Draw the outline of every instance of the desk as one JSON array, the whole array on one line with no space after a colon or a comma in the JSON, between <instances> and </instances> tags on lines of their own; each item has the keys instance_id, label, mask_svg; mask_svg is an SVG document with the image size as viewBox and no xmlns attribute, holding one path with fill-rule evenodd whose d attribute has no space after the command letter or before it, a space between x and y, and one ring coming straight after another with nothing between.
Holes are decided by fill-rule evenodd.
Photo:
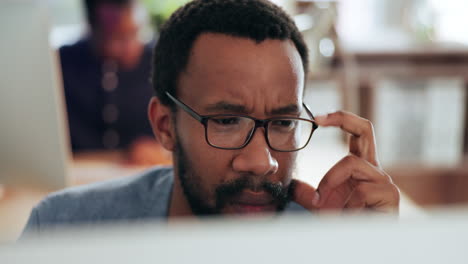
<instances>
[{"instance_id":1,"label":"desk","mask_svg":"<svg viewBox=\"0 0 468 264\"><path fill-rule=\"evenodd\" d=\"M16 240L24 226L29 216L31 209L51 191L45 190L22 187L16 187L12 188L3 188L3 197L0 197L0 243ZM113 162L112 159L105 161L102 159L91 160L89 156L88 157L82 156L74 161L70 169L70 180L71 186L75 186L85 184L122 177L132 176L146 169L146 167L133 167ZM114 159L119 156L114 154Z\"/></svg>"}]
</instances>

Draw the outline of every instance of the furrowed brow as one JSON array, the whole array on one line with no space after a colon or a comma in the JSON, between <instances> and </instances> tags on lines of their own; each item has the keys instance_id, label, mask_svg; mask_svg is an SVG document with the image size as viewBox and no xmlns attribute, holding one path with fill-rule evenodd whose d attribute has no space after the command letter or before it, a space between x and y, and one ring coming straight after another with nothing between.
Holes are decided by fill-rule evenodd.
<instances>
[{"instance_id":1,"label":"furrowed brow","mask_svg":"<svg viewBox=\"0 0 468 264\"><path fill-rule=\"evenodd\" d=\"M278 108L272 110L270 114L273 115L298 115L300 111L299 110L298 106L295 104L291 104L286 106Z\"/></svg>"},{"instance_id":2,"label":"furrowed brow","mask_svg":"<svg viewBox=\"0 0 468 264\"><path fill-rule=\"evenodd\" d=\"M224 101L223 101L208 105L204 110L208 112L227 112L241 114L247 114L247 110L245 106L236 104L229 103Z\"/></svg>"}]
</instances>

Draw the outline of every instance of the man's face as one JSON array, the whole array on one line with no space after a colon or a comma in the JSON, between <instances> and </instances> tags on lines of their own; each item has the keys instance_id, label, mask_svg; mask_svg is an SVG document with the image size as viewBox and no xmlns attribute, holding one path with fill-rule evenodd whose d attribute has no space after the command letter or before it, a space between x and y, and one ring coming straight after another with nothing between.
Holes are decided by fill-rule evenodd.
<instances>
[{"instance_id":1,"label":"man's face","mask_svg":"<svg viewBox=\"0 0 468 264\"><path fill-rule=\"evenodd\" d=\"M302 104L304 73L300 56L292 41L268 40L258 43L250 39L210 33L201 35L195 42L185 71L180 75L178 86L178 98L201 115L224 114L241 114L260 119L282 116L298 117ZM225 150L212 147L206 142L204 126L179 108L175 117L175 127L177 138L175 154L176 171L187 199L195 214L229 214L264 213L282 210L288 200L288 189L294 169L296 152L278 152L270 149L266 141L263 128L258 128L247 146L237 150Z\"/></svg>"},{"instance_id":2,"label":"man's face","mask_svg":"<svg viewBox=\"0 0 468 264\"><path fill-rule=\"evenodd\" d=\"M114 60L124 68L132 68L138 63L142 50L142 45L138 36L139 26L135 18L134 5L122 6L110 4L101 4L96 8L97 25L93 32L97 41L98 49L102 56L108 59Z\"/></svg>"}]
</instances>

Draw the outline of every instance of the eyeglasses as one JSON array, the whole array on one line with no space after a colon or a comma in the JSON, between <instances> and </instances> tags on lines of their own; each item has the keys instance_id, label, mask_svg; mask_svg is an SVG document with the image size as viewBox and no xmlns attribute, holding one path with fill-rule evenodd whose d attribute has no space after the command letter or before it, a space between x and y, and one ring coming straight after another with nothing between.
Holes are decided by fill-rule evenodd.
<instances>
[{"instance_id":1,"label":"eyeglasses","mask_svg":"<svg viewBox=\"0 0 468 264\"><path fill-rule=\"evenodd\" d=\"M185 111L195 119L205 126L205 139L210 146L221 149L231 150L240 149L248 145L258 127L263 127L265 132L265 138L268 145L272 150L283 152L290 152L302 149L308 144L313 133L319 126L313 121L314 117L306 105L302 104L312 120L302 118L286 117L277 117L263 120L244 115L223 114L213 115L200 115L188 106L171 95L167 91L166 94L174 103Z\"/></svg>"}]
</instances>

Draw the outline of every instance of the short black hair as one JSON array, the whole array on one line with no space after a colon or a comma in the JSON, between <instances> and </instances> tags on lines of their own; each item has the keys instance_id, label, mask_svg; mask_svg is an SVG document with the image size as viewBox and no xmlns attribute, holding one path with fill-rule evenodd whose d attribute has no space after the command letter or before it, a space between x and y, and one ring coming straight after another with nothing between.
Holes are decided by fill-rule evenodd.
<instances>
[{"instance_id":1,"label":"short black hair","mask_svg":"<svg viewBox=\"0 0 468 264\"><path fill-rule=\"evenodd\" d=\"M308 73L308 50L302 36L294 22L281 8L266 0L194 0L183 6L173 13L166 23L162 26L158 40L154 50L152 77L152 82L156 95L163 104L170 106L174 109L174 103L167 97L166 91L177 97L176 90L178 77L187 65L191 49L197 37L203 33L219 33L237 37L249 38L259 43L267 39L292 40L300 55L305 73Z\"/></svg>"},{"instance_id":2,"label":"short black hair","mask_svg":"<svg viewBox=\"0 0 468 264\"><path fill-rule=\"evenodd\" d=\"M91 28L95 28L97 24L96 14L96 10L99 5L104 4L110 4L118 6L125 7L129 6L133 4L134 0L84 0L84 5L87 21Z\"/></svg>"}]
</instances>

